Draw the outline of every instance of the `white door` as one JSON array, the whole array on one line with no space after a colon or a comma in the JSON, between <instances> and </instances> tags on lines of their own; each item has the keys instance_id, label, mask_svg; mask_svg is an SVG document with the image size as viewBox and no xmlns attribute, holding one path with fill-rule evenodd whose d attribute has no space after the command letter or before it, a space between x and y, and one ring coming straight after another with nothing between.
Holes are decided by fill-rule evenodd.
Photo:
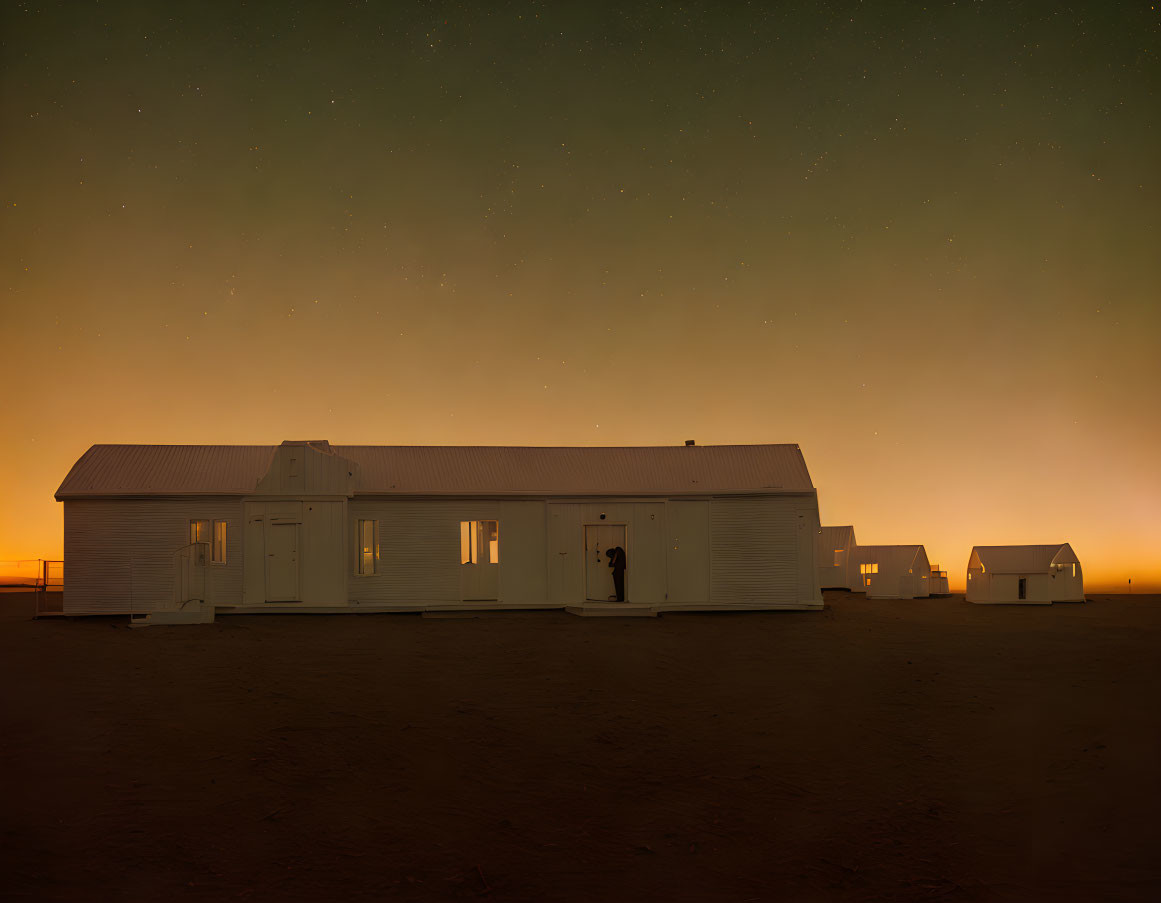
<instances>
[{"instance_id":1,"label":"white door","mask_svg":"<svg viewBox=\"0 0 1161 903\"><path fill-rule=\"evenodd\" d=\"M579 551L580 525L579 504L548 503L548 600L555 604L574 604L584 597L583 553Z\"/></svg>"},{"instance_id":2,"label":"white door","mask_svg":"<svg viewBox=\"0 0 1161 903\"><path fill-rule=\"evenodd\" d=\"M605 554L607 550L620 546L627 554L625 525L585 525L585 548L586 600L591 601L608 601L616 599L616 591L609 557ZM626 570L626 601L628 598L628 576Z\"/></svg>"},{"instance_id":3,"label":"white door","mask_svg":"<svg viewBox=\"0 0 1161 903\"><path fill-rule=\"evenodd\" d=\"M480 520L476 521L464 521L460 523L461 533L460 597L462 601L494 601L499 599L500 538L499 533L499 520Z\"/></svg>"},{"instance_id":4,"label":"white door","mask_svg":"<svg viewBox=\"0 0 1161 903\"><path fill-rule=\"evenodd\" d=\"M299 601L298 559L298 523L274 523L269 525L266 540L266 602Z\"/></svg>"},{"instance_id":5,"label":"white door","mask_svg":"<svg viewBox=\"0 0 1161 903\"><path fill-rule=\"evenodd\" d=\"M667 532L667 600L672 603L708 603L710 596L710 544L709 501L677 501L671 500L666 504Z\"/></svg>"}]
</instances>

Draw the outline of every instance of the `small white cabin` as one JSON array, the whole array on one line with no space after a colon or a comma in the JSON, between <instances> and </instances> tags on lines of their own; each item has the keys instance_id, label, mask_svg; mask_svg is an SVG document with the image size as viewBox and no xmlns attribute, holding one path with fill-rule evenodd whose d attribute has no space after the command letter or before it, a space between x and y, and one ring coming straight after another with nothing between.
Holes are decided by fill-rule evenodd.
<instances>
[{"instance_id":1,"label":"small white cabin","mask_svg":"<svg viewBox=\"0 0 1161 903\"><path fill-rule=\"evenodd\" d=\"M64 505L65 614L95 614L187 611L222 612L317 611L415 611L464 608L601 608L617 597L608 551L624 550L624 602L645 610L805 609L822 607L814 549L819 525L816 493L798 445L699 446L596 448L332 446L326 441L287 441L278 446L92 446L73 467L55 495Z\"/></svg>"},{"instance_id":2,"label":"small white cabin","mask_svg":"<svg viewBox=\"0 0 1161 903\"><path fill-rule=\"evenodd\" d=\"M924 598L929 596L930 565L924 547L920 545L875 545L877 546L857 546L857 563L859 579L868 599L903 599Z\"/></svg>"},{"instance_id":3,"label":"small white cabin","mask_svg":"<svg viewBox=\"0 0 1161 903\"><path fill-rule=\"evenodd\" d=\"M839 589L850 590L857 586L861 589L861 584L857 577L856 541L853 525L845 526L824 526L820 528L816 545L816 553L818 564L819 584L822 589Z\"/></svg>"},{"instance_id":4,"label":"small white cabin","mask_svg":"<svg viewBox=\"0 0 1161 903\"><path fill-rule=\"evenodd\" d=\"M981 603L1047 604L1058 602L1084 602L1083 573L1078 559L1068 543L1043 545L1001 546L974 546L968 561L966 598L968 602Z\"/></svg>"}]
</instances>

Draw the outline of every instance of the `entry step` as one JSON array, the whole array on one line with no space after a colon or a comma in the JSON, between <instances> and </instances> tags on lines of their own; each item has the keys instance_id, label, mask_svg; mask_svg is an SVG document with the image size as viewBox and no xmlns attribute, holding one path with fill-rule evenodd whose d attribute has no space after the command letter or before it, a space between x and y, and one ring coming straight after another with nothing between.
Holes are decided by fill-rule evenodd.
<instances>
[{"instance_id":1,"label":"entry step","mask_svg":"<svg viewBox=\"0 0 1161 903\"><path fill-rule=\"evenodd\" d=\"M652 605L646 604L607 602L588 602L581 605L566 606L566 612L583 617L657 617L658 613Z\"/></svg>"}]
</instances>

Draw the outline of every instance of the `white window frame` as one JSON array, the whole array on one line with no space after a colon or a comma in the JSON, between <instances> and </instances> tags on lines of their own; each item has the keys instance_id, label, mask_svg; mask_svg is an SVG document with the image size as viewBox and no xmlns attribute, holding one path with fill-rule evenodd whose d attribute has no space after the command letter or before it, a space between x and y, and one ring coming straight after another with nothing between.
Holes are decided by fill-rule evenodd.
<instances>
[{"instance_id":1,"label":"white window frame","mask_svg":"<svg viewBox=\"0 0 1161 903\"><path fill-rule=\"evenodd\" d=\"M375 576L379 573L380 549L380 525L377 519L361 518L356 520L356 534L354 572L356 576L366 577ZM367 528L370 524L372 550L368 567L368 560L365 542Z\"/></svg>"},{"instance_id":2,"label":"white window frame","mask_svg":"<svg viewBox=\"0 0 1161 903\"><path fill-rule=\"evenodd\" d=\"M211 563L225 565L227 561L227 550L228 528L226 519L213 519L211 529ZM221 528L221 538L219 543L218 532L219 524Z\"/></svg>"},{"instance_id":3,"label":"white window frame","mask_svg":"<svg viewBox=\"0 0 1161 903\"><path fill-rule=\"evenodd\" d=\"M461 566L481 564L499 564L500 558L500 540L499 519L492 518L467 521L460 521L460 560ZM481 561L481 536L485 529L490 537L493 532L481 525L494 524L494 537L484 541L487 546L487 561Z\"/></svg>"}]
</instances>

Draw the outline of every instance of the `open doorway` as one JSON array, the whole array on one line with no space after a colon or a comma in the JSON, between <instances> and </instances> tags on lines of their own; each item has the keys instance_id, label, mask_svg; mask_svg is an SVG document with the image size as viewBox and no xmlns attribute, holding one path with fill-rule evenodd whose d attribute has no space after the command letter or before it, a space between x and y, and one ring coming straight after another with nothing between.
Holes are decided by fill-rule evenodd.
<instances>
[{"instance_id":1,"label":"open doorway","mask_svg":"<svg viewBox=\"0 0 1161 903\"><path fill-rule=\"evenodd\" d=\"M475 521L461 521L460 526L461 544L460 575L461 601L495 601L499 599L499 523L496 519Z\"/></svg>"},{"instance_id":2,"label":"open doorway","mask_svg":"<svg viewBox=\"0 0 1161 903\"><path fill-rule=\"evenodd\" d=\"M585 524L585 576L586 600L604 602L617 601L617 594L613 571L610 565L611 558L606 554L609 550L621 549L623 554L627 553L626 524ZM628 600L628 581L626 572L624 600Z\"/></svg>"}]
</instances>

